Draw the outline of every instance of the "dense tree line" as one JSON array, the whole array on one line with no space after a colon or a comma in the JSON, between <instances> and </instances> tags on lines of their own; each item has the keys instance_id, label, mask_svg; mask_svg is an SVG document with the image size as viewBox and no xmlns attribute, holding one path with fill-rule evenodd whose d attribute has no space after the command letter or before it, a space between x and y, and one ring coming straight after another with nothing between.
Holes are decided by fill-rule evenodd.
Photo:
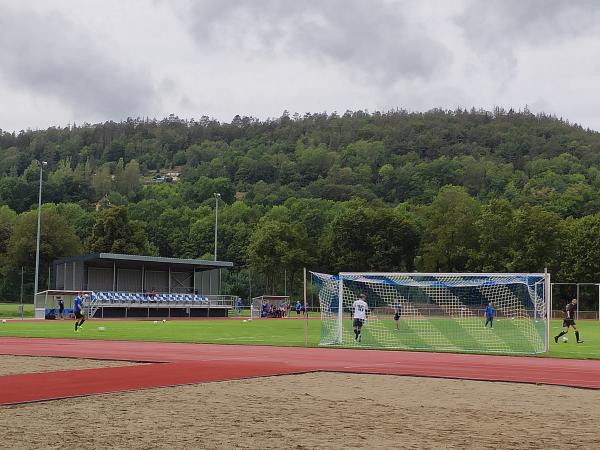
<instances>
[{"instance_id":1,"label":"dense tree line","mask_svg":"<svg viewBox=\"0 0 600 450\"><path fill-rule=\"evenodd\" d=\"M0 297L15 299L23 266L27 283L32 281L39 163L45 160L41 260L44 286L51 261L57 257L99 251L169 256L210 258L213 251L215 192L221 193L219 212L219 257L234 262L238 269L227 276L228 289L247 295L251 277L262 279L262 289L281 291L283 270L297 288L302 266L325 271L356 270L415 271L542 271L546 268L560 281L600 281L600 134L552 117L498 109L492 112L472 110L370 113L283 115L277 119L262 121L237 115L230 124L204 118L186 121L171 116L161 121L142 119L15 133L0 132ZM182 173L178 182L154 184L151 177L168 169Z\"/></svg>"}]
</instances>

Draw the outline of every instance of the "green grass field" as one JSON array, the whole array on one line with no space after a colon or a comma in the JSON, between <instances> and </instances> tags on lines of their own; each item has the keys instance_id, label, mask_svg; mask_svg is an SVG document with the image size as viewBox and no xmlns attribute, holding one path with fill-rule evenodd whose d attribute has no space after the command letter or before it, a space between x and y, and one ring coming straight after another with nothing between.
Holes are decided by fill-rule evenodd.
<instances>
[{"instance_id":1,"label":"green grass field","mask_svg":"<svg viewBox=\"0 0 600 450\"><path fill-rule=\"evenodd\" d=\"M120 320L105 321L99 320L86 321L81 332L74 333L74 320L38 321L22 321L17 320L0 323L0 336L93 339L174 342L271 345L304 346L304 321L295 319L277 319L244 321L240 319L216 320L173 320L156 324L153 320L145 321ZM319 321L310 319L309 324L309 346L318 346L320 333ZM104 327L106 331L99 331L97 327Z\"/></svg>"},{"instance_id":2,"label":"green grass field","mask_svg":"<svg viewBox=\"0 0 600 450\"><path fill-rule=\"evenodd\" d=\"M0 303L0 318L13 318L20 317L19 310L19 303ZM30 318L34 317L34 311L33 304L24 304L24 318Z\"/></svg>"},{"instance_id":3,"label":"green grass field","mask_svg":"<svg viewBox=\"0 0 600 450\"><path fill-rule=\"evenodd\" d=\"M72 320L42 321L30 321L8 320L4 323L0 323L0 336L120 340L172 342L273 345L288 346L304 346L304 321L296 319L277 319L245 321L238 319L227 319L225 320L174 320L156 324L152 321L112 321L92 320L87 322L81 332L74 333ZM574 334L570 331L568 344L551 342L550 352L545 356L586 359L600 359L600 321L579 321L578 324L585 342L581 344L576 344ZM320 335L320 320L310 319L308 323L308 345L313 347L318 346ZM557 334L563 322L557 320L552 322L552 335ZM365 345L369 338L368 326L364 328ZM495 332L500 330L501 323L496 325ZM394 327L392 321L385 326ZM104 327L105 331L99 331L97 327Z\"/></svg>"}]
</instances>

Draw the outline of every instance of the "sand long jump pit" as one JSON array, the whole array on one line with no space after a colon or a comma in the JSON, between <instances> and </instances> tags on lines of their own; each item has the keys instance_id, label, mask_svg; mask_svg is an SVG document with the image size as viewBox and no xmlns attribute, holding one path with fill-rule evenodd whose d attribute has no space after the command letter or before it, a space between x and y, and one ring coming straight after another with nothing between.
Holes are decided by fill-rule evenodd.
<instances>
[{"instance_id":1,"label":"sand long jump pit","mask_svg":"<svg viewBox=\"0 0 600 450\"><path fill-rule=\"evenodd\" d=\"M124 366L135 365L137 364L127 361L99 360L78 358L60 357L27 356L0 355L0 376L29 373L37 373L76 370L94 368L119 367Z\"/></svg>"},{"instance_id":2,"label":"sand long jump pit","mask_svg":"<svg viewBox=\"0 0 600 450\"><path fill-rule=\"evenodd\" d=\"M134 391L0 407L0 448L221 448L284 449L391 448L437 449L458 448L488 449L509 448L538 449L600 448L600 391L555 386L395 376L321 372L296 375L286 375Z\"/></svg>"}]
</instances>

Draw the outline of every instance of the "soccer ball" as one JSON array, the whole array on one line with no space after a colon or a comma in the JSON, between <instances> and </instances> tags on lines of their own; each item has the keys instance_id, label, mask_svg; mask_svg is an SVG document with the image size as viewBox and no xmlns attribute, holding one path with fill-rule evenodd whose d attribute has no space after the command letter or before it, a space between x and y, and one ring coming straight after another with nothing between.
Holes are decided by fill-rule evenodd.
<instances>
[{"instance_id":1,"label":"soccer ball","mask_svg":"<svg viewBox=\"0 0 600 450\"><path fill-rule=\"evenodd\" d=\"M163 319L162 322L165 323L166 323L166 319Z\"/></svg>"},{"instance_id":2,"label":"soccer ball","mask_svg":"<svg viewBox=\"0 0 600 450\"><path fill-rule=\"evenodd\" d=\"M568 342L568 338L567 336L563 336L563 337L562 339L564 343L567 343Z\"/></svg>"},{"instance_id":3,"label":"soccer ball","mask_svg":"<svg viewBox=\"0 0 600 450\"><path fill-rule=\"evenodd\" d=\"M155 319L154 324L158 324L158 321L156 320Z\"/></svg>"},{"instance_id":4,"label":"soccer ball","mask_svg":"<svg viewBox=\"0 0 600 450\"><path fill-rule=\"evenodd\" d=\"M6 319L2 319L2 323L7 323Z\"/></svg>"},{"instance_id":5,"label":"soccer ball","mask_svg":"<svg viewBox=\"0 0 600 450\"><path fill-rule=\"evenodd\" d=\"M97 329L102 332L103 331L105 331L105 327L101 326L100 325Z\"/></svg>"}]
</instances>

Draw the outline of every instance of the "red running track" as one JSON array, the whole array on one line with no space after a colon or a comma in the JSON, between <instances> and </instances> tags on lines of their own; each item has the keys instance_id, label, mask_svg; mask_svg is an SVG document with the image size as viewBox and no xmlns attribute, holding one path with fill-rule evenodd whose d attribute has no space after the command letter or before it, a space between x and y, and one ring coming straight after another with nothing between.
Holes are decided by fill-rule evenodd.
<instances>
[{"instance_id":1,"label":"red running track","mask_svg":"<svg viewBox=\"0 0 600 450\"><path fill-rule=\"evenodd\" d=\"M148 388L276 375L323 371L435 377L487 381L499 381L559 385L583 388L600 389L600 361L526 357L513 357L461 354L418 352L338 349L167 343L23 338L0 338L0 355L55 356L145 362L149 364L133 366L0 376L0 404L11 404Z\"/></svg>"}]
</instances>

